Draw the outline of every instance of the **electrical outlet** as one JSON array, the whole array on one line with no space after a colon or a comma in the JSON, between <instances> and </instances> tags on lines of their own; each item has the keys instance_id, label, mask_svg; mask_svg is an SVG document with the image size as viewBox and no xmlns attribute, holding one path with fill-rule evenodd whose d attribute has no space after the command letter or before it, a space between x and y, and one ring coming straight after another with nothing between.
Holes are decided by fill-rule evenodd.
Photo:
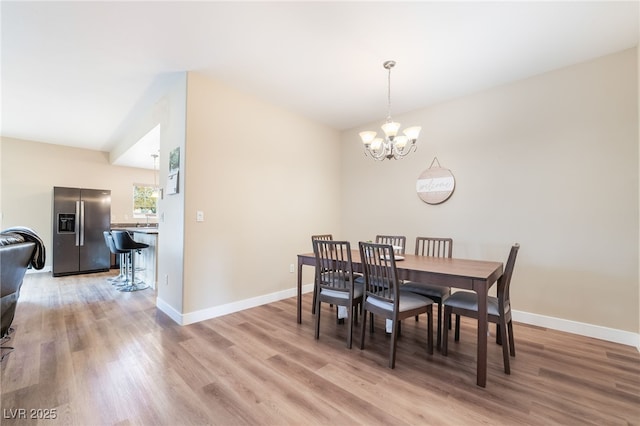
<instances>
[{"instance_id":1,"label":"electrical outlet","mask_svg":"<svg viewBox=\"0 0 640 426\"><path fill-rule=\"evenodd\" d=\"M169 283L169 276L170 275L166 274L164 276L164 281L165 285L168 285Z\"/></svg>"},{"instance_id":2,"label":"electrical outlet","mask_svg":"<svg viewBox=\"0 0 640 426\"><path fill-rule=\"evenodd\" d=\"M203 222L204 220L204 212L202 211L197 211L196 214L196 221L199 222Z\"/></svg>"},{"instance_id":3,"label":"electrical outlet","mask_svg":"<svg viewBox=\"0 0 640 426\"><path fill-rule=\"evenodd\" d=\"M290 265L289 272L292 273L294 273L294 269L295 267L293 263L291 264Z\"/></svg>"}]
</instances>

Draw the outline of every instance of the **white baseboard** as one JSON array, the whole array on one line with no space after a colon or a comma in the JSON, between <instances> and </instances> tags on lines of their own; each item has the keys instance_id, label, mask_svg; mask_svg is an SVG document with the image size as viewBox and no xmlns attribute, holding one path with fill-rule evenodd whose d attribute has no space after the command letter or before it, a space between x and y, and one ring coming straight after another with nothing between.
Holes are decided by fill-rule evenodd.
<instances>
[{"instance_id":1,"label":"white baseboard","mask_svg":"<svg viewBox=\"0 0 640 426\"><path fill-rule=\"evenodd\" d=\"M295 288L290 289L248 299L184 314L181 314L165 302L158 298L156 305L159 309L171 317L177 323L181 325L186 325L214 318L269 303L296 296L297 292ZM313 290L313 284L303 285L302 292L306 293Z\"/></svg>"},{"instance_id":2,"label":"white baseboard","mask_svg":"<svg viewBox=\"0 0 640 426\"><path fill-rule=\"evenodd\" d=\"M35 268L30 268L26 270L26 274L44 273L53 271L52 270L52 266L45 266L43 269L39 270L33 269Z\"/></svg>"},{"instance_id":3,"label":"white baseboard","mask_svg":"<svg viewBox=\"0 0 640 426\"><path fill-rule=\"evenodd\" d=\"M513 320L519 322L584 336L636 347L640 352L640 334L616 329L536 314L513 310ZM175 322L181 325L186 325L228 314L284 299L296 296L296 288L285 290L232 303L185 314L181 314L161 299L157 299L157 307L172 318ZM313 284L305 284L302 289L303 294L313 291Z\"/></svg>"},{"instance_id":4,"label":"white baseboard","mask_svg":"<svg viewBox=\"0 0 640 426\"><path fill-rule=\"evenodd\" d=\"M512 317L514 321L547 328L579 335L603 340L635 347L640 351L640 334L621 330L615 329L553 317L514 310Z\"/></svg>"},{"instance_id":5,"label":"white baseboard","mask_svg":"<svg viewBox=\"0 0 640 426\"><path fill-rule=\"evenodd\" d=\"M167 315L175 322L180 325L186 325L182 323L182 314L179 312L166 302L158 297L156 300L156 307L161 311Z\"/></svg>"}]
</instances>

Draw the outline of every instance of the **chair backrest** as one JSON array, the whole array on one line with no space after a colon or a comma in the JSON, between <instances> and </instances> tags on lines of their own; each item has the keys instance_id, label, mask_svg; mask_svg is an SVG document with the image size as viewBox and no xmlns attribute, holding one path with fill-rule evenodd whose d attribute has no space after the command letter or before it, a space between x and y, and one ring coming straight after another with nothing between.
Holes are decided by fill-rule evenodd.
<instances>
[{"instance_id":1,"label":"chair backrest","mask_svg":"<svg viewBox=\"0 0 640 426\"><path fill-rule=\"evenodd\" d=\"M416 239L415 251L415 255L438 257L445 257L452 258L452 250L453 240L449 238L418 237Z\"/></svg>"},{"instance_id":2,"label":"chair backrest","mask_svg":"<svg viewBox=\"0 0 640 426\"><path fill-rule=\"evenodd\" d=\"M510 304L510 294L509 290L512 276L518 251L520 247L518 243L515 243L511 248L508 259L506 263L504 271L501 277L498 282L498 293L499 307L501 312L504 312L504 309L507 304Z\"/></svg>"},{"instance_id":3,"label":"chair backrest","mask_svg":"<svg viewBox=\"0 0 640 426\"><path fill-rule=\"evenodd\" d=\"M371 297L394 304L394 310L397 311L399 298L399 285L394 252L393 245L389 244L381 244L361 242L359 244L361 259L363 267L365 286L365 297Z\"/></svg>"},{"instance_id":4,"label":"chair backrest","mask_svg":"<svg viewBox=\"0 0 640 426\"><path fill-rule=\"evenodd\" d=\"M119 254L118 250L116 249L115 244L110 232L108 231L103 231L105 242L107 246L112 254Z\"/></svg>"},{"instance_id":5,"label":"chair backrest","mask_svg":"<svg viewBox=\"0 0 640 426\"><path fill-rule=\"evenodd\" d=\"M311 238L312 244L313 246L313 242L317 240L326 241L332 241L333 239L333 235L331 234L320 234L316 235L312 235Z\"/></svg>"},{"instance_id":6,"label":"chair backrest","mask_svg":"<svg viewBox=\"0 0 640 426\"><path fill-rule=\"evenodd\" d=\"M406 246L406 238L407 237L403 236L378 235L377 234L375 241L378 244L386 244L394 246L394 254L404 255Z\"/></svg>"},{"instance_id":7,"label":"chair backrest","mask_svg":"<svg viewBox=\"0 0 640 426\"><path fill-rule=\"evenodd\" d=\"M112 231L111 233L116 249L120 251L129 251L135 248L135 242L127 231Z\"/></svg>"},{"instance_id":8,"label":"chair backrest","mask_svg":"<svg viewBox=\"0 0 640 426\"><path fill-rule=\"evenodd\" d=\"M353 285L354 281L350 243L347 241L339 241L316 239L313 243L314 252L316 260L316 283L319 288L325 288L338 291L353 292Z\"/></svg>"}]
</instances>

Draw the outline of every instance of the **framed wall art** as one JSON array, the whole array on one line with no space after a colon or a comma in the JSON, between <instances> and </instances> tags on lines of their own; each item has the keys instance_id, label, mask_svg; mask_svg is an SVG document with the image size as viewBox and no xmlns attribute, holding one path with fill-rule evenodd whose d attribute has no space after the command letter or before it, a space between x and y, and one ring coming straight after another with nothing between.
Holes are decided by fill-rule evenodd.
<instances>
[{"instance_id":1,"label":"framed wall art","mask_svg":"<svg viewBox=\"0 0 640 426\"><path fill-rule=\"evenodd\" d=\"M420 199L426 203L434 205L442 203L449 199L453 193L455 188L455 178L450 170L440 166L438 159L435 156L429 168L421 173L416 182L416 192Z\"/></svg>"}]
</instances>

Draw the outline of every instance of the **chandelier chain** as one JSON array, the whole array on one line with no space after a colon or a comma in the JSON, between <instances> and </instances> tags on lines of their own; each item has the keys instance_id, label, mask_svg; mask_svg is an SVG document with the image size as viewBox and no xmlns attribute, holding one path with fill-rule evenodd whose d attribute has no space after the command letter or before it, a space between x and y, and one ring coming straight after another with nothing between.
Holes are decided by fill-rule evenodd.
<instances>
[{"instance_id":1,"label":"chandelier chain","mask_svg":"<svg viewBox=\"0 0 640 426\"><path fill-rule=\"evenodd\" d=\"M387 120L391 122L391 86L390 88L391 82L391 67L388 67L388 111Z\"/></svg>"}]
</instances>

